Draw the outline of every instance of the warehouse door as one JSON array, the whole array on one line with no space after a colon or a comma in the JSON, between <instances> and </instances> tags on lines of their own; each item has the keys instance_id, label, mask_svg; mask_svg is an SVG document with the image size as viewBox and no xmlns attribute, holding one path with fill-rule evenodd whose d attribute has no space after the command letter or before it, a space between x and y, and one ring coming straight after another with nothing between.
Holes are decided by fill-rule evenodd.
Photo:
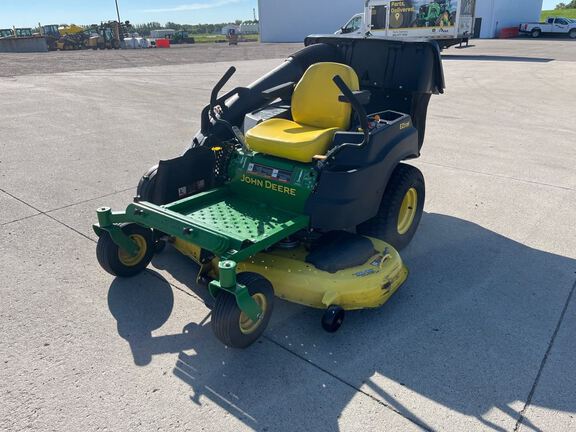
<instances>
[{"instance_id":1,"label":"warehouse door","mask_svg":"<svg viewBox=\"0 0 576 432\"><path fill-rule=\"evenodd\" d=\"M480 17L476 17L475 20L474 27L473 38L480 38L481 30L482 18Z\"/></svg>"}]
</instances>

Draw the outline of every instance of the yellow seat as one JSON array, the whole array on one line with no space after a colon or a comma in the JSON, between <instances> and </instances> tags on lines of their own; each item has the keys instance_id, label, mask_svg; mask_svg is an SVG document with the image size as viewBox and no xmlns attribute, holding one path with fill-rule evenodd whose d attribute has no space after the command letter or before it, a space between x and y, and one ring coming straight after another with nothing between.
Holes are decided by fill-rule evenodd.
<instances>
[{"instance_id":1,"label":"yellow seat","mask_svg":"<svg viewBox=\"0 0 576 432\"><path fill-rule=\"evenodd\" d=\"M340 130L347 130L350 124L351 108L349 103L338 102L340 91L332 79L338 74L352 91L359 90L358 78L354 70L349 66L339 63L323 62L314 64L308 68L294 89L291 104L292 120L280 119L270 119L259 124L246 132L246 141L249 148L254 151L270 155L302 162L311 162L314 155L322 155L326 153L335 133Z\"/></svg>"}]
</instances>

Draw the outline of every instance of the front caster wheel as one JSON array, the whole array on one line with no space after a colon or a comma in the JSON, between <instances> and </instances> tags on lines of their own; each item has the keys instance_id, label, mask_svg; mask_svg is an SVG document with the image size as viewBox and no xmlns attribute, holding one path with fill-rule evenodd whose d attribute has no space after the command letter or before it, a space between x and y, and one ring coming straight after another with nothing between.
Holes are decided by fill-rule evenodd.
<instances>
[{"instance_id":1,"label":"front caster wheel","mask_svg":"<svg viewBox=\"0 0 576 432\"><path fill-rule=\"evenodd\" d=\"M212 314L212 328L216 337L224 344L233 348L245 348L255 342L265 329L270 319L273 308L274 292L271 283L259 274L247 272L237 274L237 283L246 286L250 294L262 310L262 314L257 321L253 321L238 307L235 296L225 291L220 291L216 297L215 304Z\"/></svg>"},{"instance_id":2,"label":"front caster wheel","mask_svg":"<svg viewBox=\"0 0 576 432\"><path fill-rule=\"evenodd\" d=\"M321 323L324 330L330 333L336 332L341 326L343 322L345 316L345 312L343 308L336 305L332 305L327 308L322 317Z\"/></svg>"},{"instance_id":3,"label":"front caster wheel","mask_svg":"<svg viewBox=\"0 0 576 432\"><path fill-rule=\"evenodd\" d=\"M134 276L144 270L150 262L154 253L154 245L153 234L151 230L136 224L125 224L121 229L138 247L138 251L136 255L132 255L114 243L109 233L104 231L99 237L96 249L96 253L98 261L102 268L109 273L115 276L124 277L129 277Z\"/></svg>"}]
</instances>

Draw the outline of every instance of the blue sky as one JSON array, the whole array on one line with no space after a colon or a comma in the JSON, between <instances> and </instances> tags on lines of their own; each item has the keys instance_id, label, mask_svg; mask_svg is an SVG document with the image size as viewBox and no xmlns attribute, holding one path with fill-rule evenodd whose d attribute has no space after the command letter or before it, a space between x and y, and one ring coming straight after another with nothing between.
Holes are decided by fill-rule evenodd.
<instances>
[{"instance_id":1,"label":"blue sky","mask_svg":"<svg viewBox=\"0 0 576 432\"><path fill-rule=\"evenodd\" d=\"M245 20L253 18L253 8L257 8L257 0L171 0L167 1L153 0L118 0L122 20L129 20L133 23L140 23L152 21L163 23L170 21L178 23L216 23L232 21L239 19ZM34 27L40 22L44 24L62 24L67 23L88 24L115 19L116 13L114 0L11 0L0 0L0 28L17 27Z\"/></svg>"},{"instance_id":2,"label":"blue sky","mask_svg":"<svg viewBox=\"0 0 576 432\"><path fill-rule=\"evenodd\" d=\"M215 23L233 21L237 19L252 19L252 10L257 7L257 0L171 0L167 1L153 0L118 0L122 20L129 20L134 23L140 23L152 21L163 23L170 21L181 23ZM95 0L91 1L83 0L0 0L0 28L5 28L13 26L20 27L34 27L39 21L43 24L61 24L65 23L88 24L115 19L116 15L114 0ZM544 9L553 9L559 0L544 0Z\"/></svg>"}]
</instances>

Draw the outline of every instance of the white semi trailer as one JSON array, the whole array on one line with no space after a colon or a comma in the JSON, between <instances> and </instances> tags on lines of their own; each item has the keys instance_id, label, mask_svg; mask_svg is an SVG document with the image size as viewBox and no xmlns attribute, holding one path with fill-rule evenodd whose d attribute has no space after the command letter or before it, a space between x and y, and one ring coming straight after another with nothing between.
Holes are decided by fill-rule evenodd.
<instances>
[{"instance_id":1,"label":"white semi trailer","mask_svg":"<svg viewBox=\"0 0 576 432\"><path fill-rule=\"evenodd\" d=\"M403 39L428 39L437 41L441 49L467 41L473 35L475 0L366 0L364 12L355 15L336 33L341 34L372 36Z\"/></svg>"}]
</instances>

